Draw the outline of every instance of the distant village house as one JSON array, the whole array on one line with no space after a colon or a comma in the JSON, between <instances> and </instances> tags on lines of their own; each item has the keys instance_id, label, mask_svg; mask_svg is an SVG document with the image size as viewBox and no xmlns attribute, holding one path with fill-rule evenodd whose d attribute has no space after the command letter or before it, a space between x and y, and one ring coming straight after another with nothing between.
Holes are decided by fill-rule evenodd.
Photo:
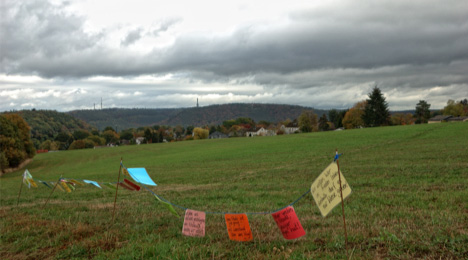
<instances>
[{"instance_id":1,"label":"distant village house","mask_svg":"<svg viewBox=\"0 0 468 260\"><path fill-rule=\"evenodd\" d=\"M449 115L439 115L429 119L428 122L429 124L433 123L450 122L468 122L468 117L456 117Z\"/></svg>"}]
</instances>

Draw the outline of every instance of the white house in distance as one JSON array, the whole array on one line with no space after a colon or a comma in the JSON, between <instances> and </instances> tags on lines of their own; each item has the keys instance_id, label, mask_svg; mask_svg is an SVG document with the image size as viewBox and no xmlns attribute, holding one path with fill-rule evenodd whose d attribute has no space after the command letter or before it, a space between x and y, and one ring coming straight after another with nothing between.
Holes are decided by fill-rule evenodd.
<instances>
[{"instance_id":1,"label":"white house in distance","mask_svg":"<svg viewBox=\"0 0 468 260\"><path fill-rule=\"evenodd\" d=\"M298 132L299 132L299 127L285 127L283 124L280 128L280 130L284 132L284 134L292 134Z\"/></svg>"},{"instance_id":2,"label":"white house in distance","mask_svg":"<svg viewBox=\"0 0 468 260\"><path fill-rule=\"evenodd\" d=\"M136 144L139 145L143 143L145 139L144 137L137 137L135 140Z\"/></svg>"},{"instance_id":3,"label":"white house in distance","mask_svg":"<svg viewBox=\"0 0 468 260\"><path fill-rule=\"evenodd\" d=\"M276 135L276 130L270 129L265 129L263 127L256 131L250 131L246 132L246 136L248 137L259 136L272 136ZM283 124L278 130L283 132L285 134L292 134L300 131L298 127L285 127Z\"/></svg>"},{"instance_id":4,"label":"white house in distance","mask_svg":"<svg viewBox=\"0 0 468 260\"><path fill-rule=\"evenodd\" d=\"M449 115L439 115L429 119L428 122L429 124L433 123L450 122L468 122L468 117L456 117Z\"/></svg>"},{"instance_id":5,"label":"white house in distance","mask_svg":"<svg viewBox=\"0 0 468 260\"><path fill-rule=\"evenodd\" d=\"M268 130L263 127L256 131L250 131L246 132L246 136L248 137L259 136L272 136L276 135L276 132L272 130Z\"/></svg>"}]
</instances>

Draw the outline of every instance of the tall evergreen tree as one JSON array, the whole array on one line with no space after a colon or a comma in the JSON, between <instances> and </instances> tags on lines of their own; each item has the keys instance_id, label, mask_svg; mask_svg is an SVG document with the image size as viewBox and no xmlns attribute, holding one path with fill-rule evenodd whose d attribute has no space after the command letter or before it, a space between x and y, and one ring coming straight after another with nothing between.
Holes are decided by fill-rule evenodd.
<instances>
[{"instance_id":1,"label":"tall evergreen tree","mask_svg":"<svg viewBox=\"0 0 468 260\"><path fill-rule=\"evenodd\" d=\"M416 119L415 123L418 124L427 123L430 116L430 111L429 109L431 105L429 104L424 100L420 100L418 104L416 106L415 117Z\"/></svg>"},{"instance_id":2,"label":"tall evergreen tree","mask_svg":"<svg viewBox=\"0 0 468 260\"><path fill-rule=\"evenodd\" d=\"M388 104L385 99L379 88L375 86L372 91L372 92L368 94L369 98L366 100L367 104L365 108L364 113L362 118L366 126L372 127L379 126L383 126L390 125L390 113L388 108Z\"/></svg>"}]
</instances>

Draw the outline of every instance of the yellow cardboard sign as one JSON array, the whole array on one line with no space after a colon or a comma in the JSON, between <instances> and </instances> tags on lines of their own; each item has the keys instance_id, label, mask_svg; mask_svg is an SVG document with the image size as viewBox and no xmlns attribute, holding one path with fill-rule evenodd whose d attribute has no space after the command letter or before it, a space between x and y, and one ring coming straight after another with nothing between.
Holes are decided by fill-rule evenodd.
<instances>
[{"instance_id":1,"label":"yellow cardboard sign","mask_svg":"<svg viewBox=\"0 0 468 260\"><path fill-rule=\"evenodd\" d=\"M336 162L332 162L316 179L311 186L311 192L316 203L319 208L322 215L324 217L337 205L341 203L340 184L338 173L338 167ZM344 177L340 171L341 182L343 195L343 199L344 199L351 194L351 189Z\"/></svg>"}]
</instances>

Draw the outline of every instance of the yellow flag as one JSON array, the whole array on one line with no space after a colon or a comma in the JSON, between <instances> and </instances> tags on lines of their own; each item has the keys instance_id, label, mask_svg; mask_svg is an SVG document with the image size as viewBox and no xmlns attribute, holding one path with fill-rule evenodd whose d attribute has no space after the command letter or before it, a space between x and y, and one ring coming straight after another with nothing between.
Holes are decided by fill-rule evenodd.
<instances>
[{"instance_id":1,"label":"yellow flag","mask_svg":"<svg viewBox=\"0 0 468 260\"><path fill-rule=\"evenodd\" d=\"M56 185L56 182L52 182L53 185L63 192L65 192L65 190L60 186L62 185Z\"/></svg>"},{"instance_id":2,"label":"yellow flag","mask_svg":"<svg viewBox=\"0 0 468 260\"><path fill-rule=\"evenodd\" d=\"M341 178L341 182L343 198L344 199L351 194L351 189L343 175L340 170L338 174L338 167L336 163L332 162L316 179L311 186L311 192L316 203L319 208L322 215L324 217L336 206L341 203L340 183L339 179Z\"/></svg>"},{"instance_id":3,"label":"yellow flag","mask_svg":"<svg viewBox=\"0 0 468 260\"><path fill-rule=\"evenodd\" d=\"M66 182L68 183L66 183L69 188L74 191L75 189L74 185L70 183Z\"/></svg>"},{"instance_id":4,"label":"yellow flag","mask_svg":"<svg viewBox=\"0 0 468 260\"><path fill-rule=\"evenodd\" d=\"M71 193L71 190L65 182L60 182L60 184L65 191L69 193Z\"/></svg>"},{"instance_id":5,"label":"yellow flag","mask_svg":"<svg viewBox=\"0 0 468 260\"><path fill-rule=\"evenodd\" d=\"M84 186L84 184L79 181L78 181L74 179L70 179L72 180L68 180L71 182L81 186Z\"/></svg>"},{"instance_id":6,"label":"yellow flag","mask_svg":"<svg viewBox=\"0 0 468 260\"><path fill-rule=\"evenodd\" d=\"M31 178L30 180L29 178L29 181L32 187L38 188L36 187L38 187L35 181Z\"/></svg>"}]
</instances>

